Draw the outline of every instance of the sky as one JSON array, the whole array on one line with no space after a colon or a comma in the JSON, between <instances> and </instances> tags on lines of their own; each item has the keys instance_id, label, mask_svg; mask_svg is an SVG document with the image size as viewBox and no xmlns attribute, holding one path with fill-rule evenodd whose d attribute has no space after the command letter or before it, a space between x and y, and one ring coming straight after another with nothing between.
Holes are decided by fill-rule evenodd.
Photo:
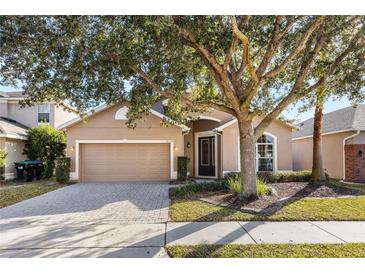
<instances>
[{"instance_id":1,"label":"sky","mask_svg":"<svg viewBox=\"0 0 365 274\"><path fill-rule=\"evenodd\" d=\"M299 112L298 109L300 105L301 104L296 104L298 105L290 106L281 114L286 118L292 120L297 120L295 121L301 122L308 119L313 117L314 115L314 107L309 110L305 112ZM342 98L338 100L330 100L325 103L324 108L324 113L327 113L333 111L350 106L352 104L346 99L348 98ZM0 85L0 91L19 91L19 89L3 86Z\"/></svg>"}]
</instances>

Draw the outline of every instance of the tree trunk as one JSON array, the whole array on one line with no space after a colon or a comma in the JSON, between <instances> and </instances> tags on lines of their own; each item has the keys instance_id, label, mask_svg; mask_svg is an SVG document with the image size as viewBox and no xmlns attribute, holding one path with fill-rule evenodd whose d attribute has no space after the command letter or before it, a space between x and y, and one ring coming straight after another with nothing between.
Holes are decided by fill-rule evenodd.
<instances>
[{"instance_id":1,"label":"tree trunk","mask_svg":"<svg viewBox=\"0 0 365 274\"><path fill-rule=\"evenodd\" d=\"M323 167L322 150L322 131L323 109L323 100L322 96L318 95L317 94L317 98L315 112L313 130L313 150L312 181L317 181L321 182L326 181L325 171Z\"/></svg>"},{"instance_id":2,"label":"tree trunk","mask_svg":"<svg viewBox=\"0 0 365 274\"><path fill-rule=\"evenodd\" d=\"M240 147L240 157L241 179L241 188L240 199L243 200L243 199L256 198L258 195L257 191L256 172L256 152L255 145L256 141L254 135L254 129L252 123L252 121L248 121L242 118L238 118L239 133Z\"/></svg>"}]
</instances>

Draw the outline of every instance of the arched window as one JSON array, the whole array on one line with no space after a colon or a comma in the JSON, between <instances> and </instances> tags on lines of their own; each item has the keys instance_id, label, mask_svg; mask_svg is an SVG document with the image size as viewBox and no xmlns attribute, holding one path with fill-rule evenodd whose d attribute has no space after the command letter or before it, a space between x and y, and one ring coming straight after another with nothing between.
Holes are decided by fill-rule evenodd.
<instances>
[{"instance_id":1,"label":"arched window","mask_svg":"<svg viewBox=\"0 0 365 274\"><path fill-rule=\"evenodd\" d=\"M256 146L257 162L257 170L260 171L274 171L274 147L275 143L274 141L274 137L267 134L265 134L258 138Z\"/></svg>"},{"instance_id":2,"label":"arched window","mask_svg":"<svg viewBox=\"0 0 365 274\"><path fill-rule=\"evenodd\" d=\"M127 115L128 109L127 107L123 107L121 108L116 112L115 117L116 120L127 120L126 113Z\"/></svg>"}]
</instances>

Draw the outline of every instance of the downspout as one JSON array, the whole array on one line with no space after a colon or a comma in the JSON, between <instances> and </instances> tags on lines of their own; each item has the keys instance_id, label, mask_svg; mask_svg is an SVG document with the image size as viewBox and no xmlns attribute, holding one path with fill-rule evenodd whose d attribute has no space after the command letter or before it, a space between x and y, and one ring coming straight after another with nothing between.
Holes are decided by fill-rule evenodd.
<instances>
[{"instance_id":1,"label":"downspout","mask_svg":"<svg viewBox=\"0 0 365 274\"><path fill-rule=\"evenodd\" d=\"M356 130L358 131L354 134L344 138L343 141L343 159L342 163L343 167L343 181L345 181L346 177L346 171L345 154L345 149L346 141L360 134L360 130Z\"/></svg>"}]
</instances>

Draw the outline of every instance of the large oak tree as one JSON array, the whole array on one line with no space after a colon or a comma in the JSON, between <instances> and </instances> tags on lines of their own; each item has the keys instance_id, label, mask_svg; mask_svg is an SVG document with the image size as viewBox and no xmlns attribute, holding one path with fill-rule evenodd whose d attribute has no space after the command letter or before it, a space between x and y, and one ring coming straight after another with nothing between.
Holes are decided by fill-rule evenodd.
<instances>
[{"instance_id":1,"label":"large oak tree","mask_svg":"<svg viewBox=\"0 0 365 274\"><path fill-rule=\"evenodd\" d=\"M237 118L239 130L242 179L243 190L241 198L257 195L255 164L255 143L269 125L290 104L312 93L322 80L331 76L336 68L359 44L364 43L364 17L355 25L347 26L352 17L330 16L140 16L112 16L50 17L1 17L0 25L0 70L2 84L15 84L19 81L24 84L25 93L29 96L28 102L51 100L61 103L66 100L81 113L103 102L110 104L123 102L129 104L129 124L147 112L150 106L162 97L169 99L167 114L176 121L183 122L191 111L200 111L211 108L229 113ZM338 41L339 50L324 64L322 78L314 77L312 69L322 54L331 50L332 41ZM256 117L260 122L255 129L252 123Z\"/></svg>"}]
</instances>

